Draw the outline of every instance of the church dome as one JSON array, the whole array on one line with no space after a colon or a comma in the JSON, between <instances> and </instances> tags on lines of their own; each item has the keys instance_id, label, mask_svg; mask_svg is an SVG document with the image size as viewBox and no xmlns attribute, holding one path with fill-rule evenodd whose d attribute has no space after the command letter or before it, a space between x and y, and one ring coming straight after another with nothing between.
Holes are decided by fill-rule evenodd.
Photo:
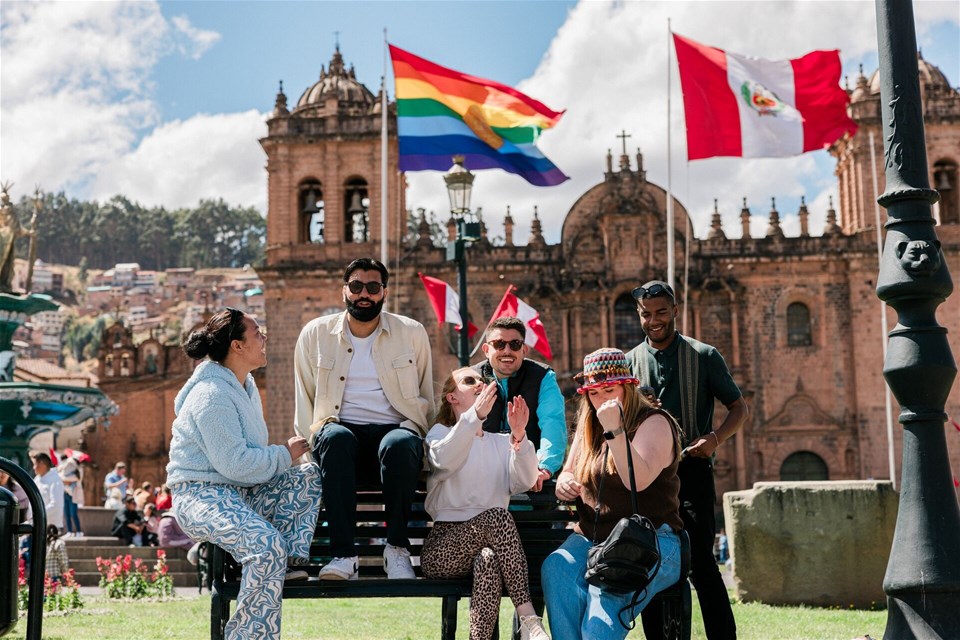
<instances>
[{"instance_id":1,"label":"church dome","mask_svg":"<svg viewBox=\"0 0 960 640\"><path fill-rule=\"evenodd\" d=\"M950 91L951 87L948 80L943 72L936 66L922 58L922 53L918 52L918 59L919 81L921 88L939 90ZM880 94L880 84L879 69L877 69L870 78L869 87L871 94Z\"/></svg>"},{"instance_id":2,"label":"church dome","mask_svg":"<svg viewBox=\"0 0 960 640\"><path fill-rule=\"evenodd\" d=\"M346 107L359 108L365 113L378 102L372 92L356 79L355 72L352 65L348 72L338 47L330 62L328 71L322 68L319 80L305 91L300 97L294 110L295 112L325 107L329 98L335 98L341 111Z\"/></svg>"}]
</instances>

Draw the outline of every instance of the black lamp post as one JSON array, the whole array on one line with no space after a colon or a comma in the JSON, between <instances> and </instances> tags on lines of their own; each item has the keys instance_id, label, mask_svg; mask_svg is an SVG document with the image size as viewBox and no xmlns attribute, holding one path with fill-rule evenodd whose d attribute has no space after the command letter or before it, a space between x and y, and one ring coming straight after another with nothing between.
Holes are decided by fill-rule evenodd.
<instances>
[{"instance_id":1,"label":"black lamp post","mask_svg":"<svg viewBox=\"0 0 960 640\"><path fill-rule=\"evenodd\" d=\"M938 200L938 193L930 188L918 75L916 37L911 3L904 0L876 0L881 90L881 113L885 146L886 191L877 199L888 211L887 230L876 294L898 313L898 325L890 332L883 374L902 408L899 420L903 427L903 458L899 509L893 543L883 586L887 597L888 618L883 640L956 638L960 630L960 512L952 480L944 430L944 406L957 371L945 330L936 321L936 310L953 291L952 281L936 234L930 206Z\"/></svg>"},{"instance_id":2,"label":"black lamp post","mask_svg":"<svg viewBox=\"0 0 960 640\"><path fill-rule=\"evenodd\" d=\"M469 210L473 183L475 176L463 165L464 157L459 155L453 157L454 164L444 177L449 195L451 212L456 221L457 229L457 239L447 242L447 259L458 263L458 281L461 325L457 351L460 366L468 366L470 357L468 329L467 269L466 244L480 238L480 222L464 219L475 215Z\"/></svg>"}]
</instances>

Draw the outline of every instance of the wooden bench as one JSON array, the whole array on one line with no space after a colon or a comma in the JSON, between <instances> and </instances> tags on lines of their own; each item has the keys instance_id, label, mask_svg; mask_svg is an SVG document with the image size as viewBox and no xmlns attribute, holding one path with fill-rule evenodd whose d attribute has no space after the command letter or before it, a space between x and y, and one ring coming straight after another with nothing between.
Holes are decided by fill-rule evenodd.
<instances>
[{"instance_id":1,"label":"wooden bench","mask_svg":"<svg viewBox=\"0 0 960 640\"><path fill-rule=\"evenodd\" d=\"M311 548L309 565L296 567L310 573L309 581L290 582L284 585L283 598L441 597L441 639L454 640L457 626L457 604L461 598L471 596L473 578L455 579L423 579L418 561L422 544L429 531L429 516L424 509L425 490L422 484L416 496L408 529L417 578L412 580L388 580L382 566L382 557L386 535L382 495L379 490L358 492L358 501L356 541L360 558L359 579L354 581L321 581L316 577L322 565L329 561L329 535L324 509L320 511L315 535ZM541 493L520 494L511 500L510 510L516 522L529 565L531 596L538 611L543 611L543 593L540 581L540 570L544 559L562 543L571 532L566 527L577 518L575 510L556 501L553 483L548 483ZM212 561L211 639L223 640L225 627L230 615L230 602L236 600L240 585L241 566L221 548L214 546ZM691 595L686 578L689 568L689 546L687 542L680 582L657 596L649 606L662 606L666 640L690 640ZM512 638L520 638L515 615Z\"/></svg>"}]
</instances>

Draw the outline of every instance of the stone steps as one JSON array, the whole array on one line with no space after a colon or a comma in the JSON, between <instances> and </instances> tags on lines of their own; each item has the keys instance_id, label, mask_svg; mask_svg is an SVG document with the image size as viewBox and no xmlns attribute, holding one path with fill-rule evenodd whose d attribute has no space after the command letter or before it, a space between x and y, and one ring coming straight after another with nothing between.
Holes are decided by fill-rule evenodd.
<instances>
[{"instance_id":1,"label":"stone steps","mask_svg":"<svg viewBox=\"0 0 960 640\"><path fill-rule=\"evenodd\" d=\"M96 557L114 560L118 556L124 557L129 555L135 560L140 558L150 574L156 562L156 553L159 547L130 547L119 544L116 538L108 537L91 536L79 538L63 538L66 544L70 567L74 569L77 582L82 586L97 586L101 578L96 563ZM179 548L165 548L169 574L177 587L195 587L197 583L197 568L186 560L187 551Z\"/></svg>"}]
</instances>

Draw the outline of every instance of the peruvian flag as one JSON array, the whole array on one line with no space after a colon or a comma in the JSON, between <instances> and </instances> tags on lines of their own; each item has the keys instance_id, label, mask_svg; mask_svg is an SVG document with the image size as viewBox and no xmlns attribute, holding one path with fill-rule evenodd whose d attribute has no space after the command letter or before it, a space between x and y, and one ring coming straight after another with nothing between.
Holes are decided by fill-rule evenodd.
<instances>
[{"instance_id":1,"label":"peruvian flag","mask_svg":"<svg viewBox=\"0 0 960 640\"><path fill-rule=\"evenodd\" d=\"M847 114L848 95L839 85L841 66L838 50L814 51L798 59L774 61L731 53L673 34L683 94L689 160L721 156L754 157L786 157L827 147L847 133L853 135L858 127Z\"/></svg>"},{"instance_id":2,"label":"peruvian flag","mask_svg":"<svg viewBox=\"0 0 960 640\"><path fill-rule=\"evenodd\" d=\"M525 344L537 350L548 359L552 359L552 353L546 335L545 329L540 319L539 312L514 295L516 288L511 284L491 317L490 322L502 316L515 316L522 320L526 326L525 339Z\"/></svg>"},{"instance_id":3,"label":"peruvian flag","mask_svg":"<svg viewBox=\"0 0 960 640\"><path fill-rule=\"evenodd\" d=\"M441 280L418 273L426 291L439 322L454 324L459 332L462 322L459 312L459 296L450 285ZM472 323L468 322L468 337L472 337L479 329Z\"/></svg>"}]
</instances>

